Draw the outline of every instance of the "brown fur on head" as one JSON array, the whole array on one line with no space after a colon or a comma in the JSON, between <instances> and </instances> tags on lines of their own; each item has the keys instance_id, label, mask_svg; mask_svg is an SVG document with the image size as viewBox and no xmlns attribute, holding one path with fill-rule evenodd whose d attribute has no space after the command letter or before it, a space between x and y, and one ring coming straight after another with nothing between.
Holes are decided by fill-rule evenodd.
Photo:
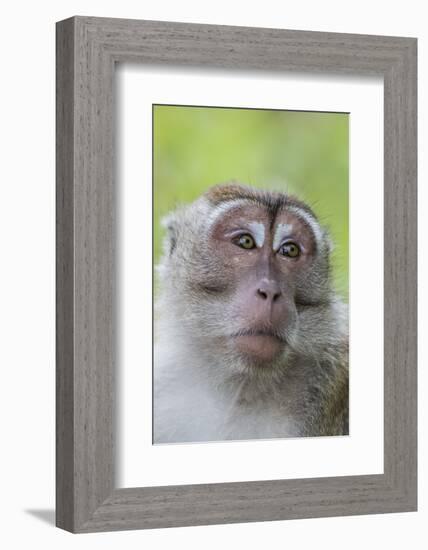
<instances>
[{"instance_id":1,"label":"brown fur on head","mask_svg":"<svg viewBox=\"0 0 428 550\"><path fill-rule=\"evenodd\" d=\"M246 200L252 202L264 204L269 210L274 211L283 206L289 205L301 208L316 218L315 214L309 206L295 197L291 195L280 192L263 190L240 184L235 182L224 184L219 184L210 188L204 195L214 206L230 201L241 200Z\"/></svg>"}]
</instances>

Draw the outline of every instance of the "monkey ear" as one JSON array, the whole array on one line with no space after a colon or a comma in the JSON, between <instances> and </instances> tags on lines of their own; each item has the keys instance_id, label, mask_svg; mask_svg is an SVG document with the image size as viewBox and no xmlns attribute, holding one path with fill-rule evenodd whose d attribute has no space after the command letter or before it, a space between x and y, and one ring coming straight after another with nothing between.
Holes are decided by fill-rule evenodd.
<instances>
[{"instance_id":1,"label":"monkey ear","mask_svg":"<svg viewBox=\"0 0 428 550\"><path fill-rule=\"evenodd\" d=\"M328 230L324 228L323 231L323 239L327 246L328 252L331 253L334 251L335 246L333 241Z\"/></svg>"},{"instance_id":2,"label":"monkey ear","mask_svg":"<svg viewBox=\"0 0 428 550\"><path fill-rule=\"evenodd\" d=\"M164 251L166 255L171 256L173 253L176 247L178 239L178 221L174 214L169 214L162 219L161 224L166 230L166 234L164 240Z\"/></svg>"}]
</instances>

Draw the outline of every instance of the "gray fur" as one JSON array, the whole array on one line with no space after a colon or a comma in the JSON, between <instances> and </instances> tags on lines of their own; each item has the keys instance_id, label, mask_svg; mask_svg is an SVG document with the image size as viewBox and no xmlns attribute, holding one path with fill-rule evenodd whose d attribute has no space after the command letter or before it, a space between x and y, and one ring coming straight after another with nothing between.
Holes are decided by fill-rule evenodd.
<instances>
[{"instance_id":1,"label":"gray fur","mask_svg":"<svg viewBox=\"0 0 428 550\"><path fill-rule=\"evenodd\" d=\"M209 292L211 287L218 289L227 284L222 266L212 260L212 245L209 238L211 221L221 214L222 205L214 205L205 194L193 203L169 215L165 223L168 230L164 245L164 254L159 266L160 290L156 305L156 322L154 371L154 443L332 435L348 434L348 330L347 307L332 289L329 261L330 239L325 230L319 226L322 242L312 266L300 279L296 288L296 302L293 322L284 335L289 345L280 358L267 368L259 369L250 368L226 346L218 346L233 321L228 310L228 293Z\"/></svg>"}]
</instances>

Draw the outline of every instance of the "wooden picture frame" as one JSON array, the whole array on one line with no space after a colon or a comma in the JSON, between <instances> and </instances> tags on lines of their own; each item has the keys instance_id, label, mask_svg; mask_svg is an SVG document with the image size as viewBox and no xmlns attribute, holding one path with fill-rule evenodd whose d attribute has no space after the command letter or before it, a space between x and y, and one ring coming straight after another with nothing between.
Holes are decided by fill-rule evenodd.
<instances>
[{"instance_id":1,"label":"wooden picture frame","mask_svg":"<svg viewBox=\"0 0 428 550\"><path fill-rule=\"evenodd\" d=\"M416 39L410 38L343 34L83 17L75 17L57 23L57 391L56 502L57 526L73 532L85 532L241 522L408 511L417 510L416 251L416 176L417 154L416 106ZM383 76L384 82L384 283L385 301L384 324L384 473L375 475L118 489L114 487L115 443L114 395L115 391L115 208L113 104L114 100L114 71L116 62L254 70L289 71Z\"/></svg>"}]
</instances>

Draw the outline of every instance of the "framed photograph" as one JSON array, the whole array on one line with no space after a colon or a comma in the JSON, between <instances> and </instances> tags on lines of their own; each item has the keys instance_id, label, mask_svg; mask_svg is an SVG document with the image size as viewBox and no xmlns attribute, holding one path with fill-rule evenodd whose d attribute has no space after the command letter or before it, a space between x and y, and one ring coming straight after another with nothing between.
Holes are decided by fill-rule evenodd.
<instances>
[{"instance_id":1,"label":"framed photograph","mask_svg":"<svg viewBox=\"0 0 428 550\"><path fill-rule=\"evenodd\" d=\"M57 25L57 526L72 532L84 532L411 511L417 508L416 335L416 39L84 17L72 17Z\"/></svg>"}]
</instances>

